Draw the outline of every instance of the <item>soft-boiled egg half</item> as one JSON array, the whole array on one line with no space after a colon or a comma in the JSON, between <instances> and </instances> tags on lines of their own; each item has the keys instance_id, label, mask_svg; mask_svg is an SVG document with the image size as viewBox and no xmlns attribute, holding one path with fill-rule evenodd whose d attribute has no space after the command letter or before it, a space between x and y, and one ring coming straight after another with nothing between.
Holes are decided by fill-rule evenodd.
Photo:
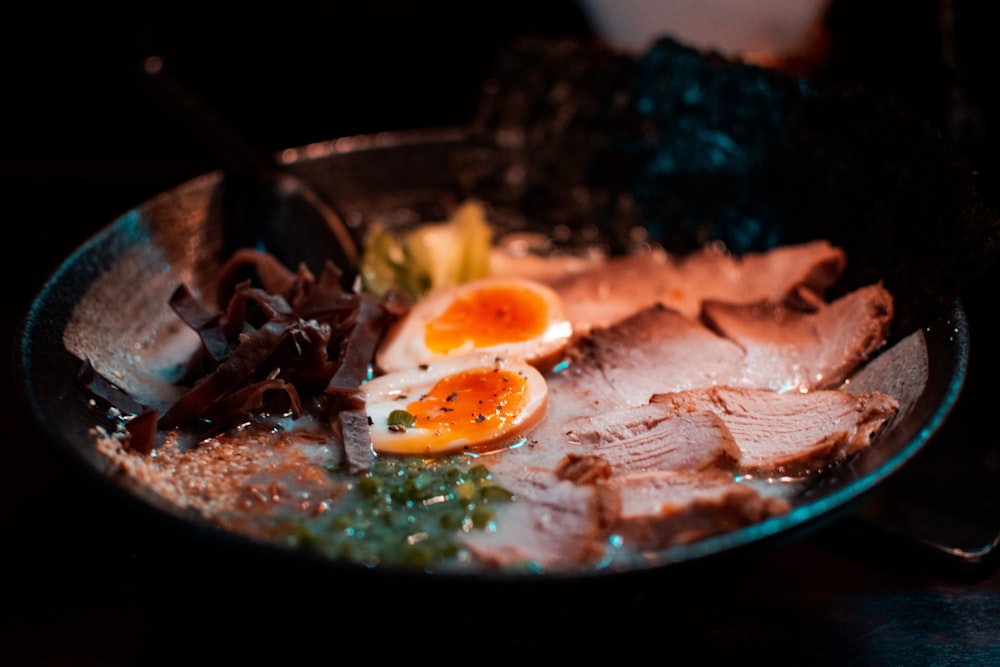
<instances>
[{"instance_id":1,"label":"soft-boiled egg half","mask_svg":"<svg viewBox=\"0 0 1000 667\"><path fill-rule=\"evenodd\" d=\"M550 288L533 280L517 278L484 278L432 293L415 304L408 314L394 325L385 338L376 354L376 364L381 371L388 372L425 364L448 356L473 352L489 352L506 357L518 357L546 372L559 361L572 336L572 326L564 313L560 297Z\"/></svg>"},{"instance_id":2,"label":"soft-boiled egg half","mask_svg":"<svg viewBox=\"0 0 1000 667\"><path fill-rule=\"evenodd\" d=\"M545 378L533 365L514 357L507 358L488 353L450 356L423 366L413 366L369 380L361 387L367 411L372 445L377 454L433 456L459 452L489 452L515 445L544 416L547 403L547 388Z\"/></svg>"}]
</instances>

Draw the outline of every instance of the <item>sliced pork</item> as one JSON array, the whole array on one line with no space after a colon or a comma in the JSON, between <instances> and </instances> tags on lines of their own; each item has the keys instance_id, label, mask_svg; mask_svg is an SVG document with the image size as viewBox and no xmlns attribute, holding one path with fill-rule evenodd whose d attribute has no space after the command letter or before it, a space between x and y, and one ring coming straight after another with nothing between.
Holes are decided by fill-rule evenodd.
<instances>
[{"instance_id":1,"label":"sliced pork","mask_svg":"<svg viewBox=\"0 0 1000 667\"><path fill-rule=\"evenodd\" d=\"M740 451L740 466L747 471L787 474L801 474L818 470L840 461L870 445L873 439L896 413L900 404L893 398L877 391L856 396L838 390L819 390L806 393L781 393L765 390L722 387L653 395L651 404L667 408L667 412L684 418L707 413L719 416Z\"/></svg>"},{"instance_id":2,"label":"sliced pork","mask_svg":"<svg viewBox=\"0 0 1000 667\"><path fill-rule=\"evenodd\" d=\"M602 457L610 466L613 474L654 470L680 470L697 471L715 468L732 470L741 459L741 450L723 420L711 411L684 412L668 409L659 404L648 404L573 419L563 425L570 442L568 449L575 455Z\"/></svg>"},{"instance_id":3,"label":"sliced pork","mask_svg":"<svg viewBox=\"0 0 1000 667\"><path fill-rule=\"evenodd\" d=\"M631 423L634 418L644 419L655 413L631 412L627 409L647 405L652 395L715 387L807 391L817 386L813 381L841 377L861 364L885 338L888 324L884 289L879 286L858 290L810 314L783 308L777 310L760 306L720 309L728 331L741 331L740 344L659 303L612 326L593 330L574 345L567 369L548 377L548 409L545 417L516 455L518 462L553 469L566 452L597 453L620 466L633 455L583 449L571 431L585 427L586 422L607 423L621 419L620 429L643 429ZM643 442L644 457L669 457L665 449L654 455L657 440L651 437ZM627 451L641 440L618 438L615 447Z\"/></svg>"},{"instance_id":4,"label":"sliced pork","mask_svg":"<svg viewBox=\"0 0 1000 667\"><path fill-rule=\"evenodd\" d=\"M607 385L603 409L646 404L651 394L732 382L742 375L745 355L740 346L715 333L703 325L662 304L655 304L610 327L592 330L577 346L577 353L566 374L551 379L549 386L570 383L594 393L599 382ZM618 405L609 405L613 396Z\"/></svg>"},{"instance_id":5,"label":"sliced pork","mask_svg":"<svg viewBox=\"0 0 1000 667\"><path fill-rule=\"evenodd\" d=\"M549 413L525 445L488 463L501 483L523 479L526 469L553 484L545 471L595 491L605 509L617 503L622 511L612 530L639 548L661 548L732 530L787 511L787 504L734 481L734 470L802 475L838 462L867 446L894 416L899 404L891 397L874 391L855 396L839 390L813 388L812 382L842 376L857 367L884 342L892 307L888 294L878 285L864 288L809 313L783 306L757 304L733 307L709 303L708 319L725 332L740 332L737 342L659 303L608 327L595 329L575 343L568 369L549 378ZM580 535L578 515L569 534ZM508 557L516 555L506 547L498 551ZM778 392L778 388L797 387L795 392ZM503 540L483 537L493 545Z\"/></svg>"},{"instance_id":6,"label":"sliced pork","mask_svg":"<svg viewBox=\"0 0 1000 667\"><path fill-rule=\"evenodd\" d=\"M487 567L501 568L508 565L529 563L551 570L599 560L605 553L610 527L617 522L620 511L618 494L602 484L578 484L560 477L552 470L525 466L507 469L503 475L494 475L498 482L515 494L517 501L497 506L496 531L471 531L463 536L463 543L475 559Z\"/></svg>"},{"instance_id":7,"label":"sliced pork","mask_svg":"<svg viewBox=\"0 0 1000 667\"><path fill-rule=\"evenodd\" d=\"M692 319L697 317L703 300L712 300L741 304L762 301L809 307L819 302L826 291L841 275L846 265L845 251L825 241L815 241L796 245L783 246L761 253L748 253L738 258L712 245L679 259L662 251L651 250L610 258L597 266L575 271L547 281L561 296L567 314L577 332L584 333L595 327L607 327L657 303L665 305Z\"/></svg>"},{"instance_id":8,"label":"sliced pork","mask_svg":"<svg viewBox=\"0 0 1000 667\"><path fill-rule=\"evenodd\" d=\"M737 306L708 301L704 307L705 318L715 331L661 305L650 307L613 326L594 330L580 342L574 365L591 386L599 375L611 388L622 405L644 404L653 393L724 385L785 391L793 389L801 391L836 386L886 342L893 310L891 295L879 284L860 288L811 313L763 303Z\"/></svg>"},{"instance_id":9,"label":"sliced pork","mask_svg":"<svg viewBox=\"0 0 1000 667\"><path fill-rule=\"evenodd\" d=\"M617 523L612 526L612 531L623 539L626 545L639 549L659 549L692 542L750 525L771 517L787 513L790 505L783 499L767 496L744 484L733 481L732 477L721 473L714 474L666 471L656 471L613 476L606 484L617 492L620 502L620 513Z\"/></svg>"},{"instance_id":10,"label":"sliced pork","mask_svg":"<svg viewBox=\"0 0 1000 667\"><path fill-rule=\"evenodd\" d=\"M741 305L707 302L703 306L703 319L712 328L744 349L740 386L769 388L782 391L836 387L886 342L893 313L892 295L880 284L873 284L854 291L812 312L807 313L768 303Z\"/></svg>"}]
</instances>

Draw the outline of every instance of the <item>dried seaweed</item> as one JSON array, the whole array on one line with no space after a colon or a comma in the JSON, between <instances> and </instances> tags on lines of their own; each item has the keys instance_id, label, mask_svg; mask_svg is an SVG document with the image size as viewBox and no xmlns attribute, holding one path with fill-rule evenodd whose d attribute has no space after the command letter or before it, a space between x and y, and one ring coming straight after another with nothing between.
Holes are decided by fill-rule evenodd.
<instances>
[{"instance_id":1,"label":"dried seaweed","mask_svg":"<svg viewBox=\"0 0 1000 667\"><path fill-rule=\"evenodd\" d=\"M976 172L937 131L901 99L822 86L814 82L695 50L665 37L637 56L621 54L600 43L585 40L531 38L513 43L501 56L472 126L475 134L501 148L495 197L533 219L578 230L598 229L614 251L627 248L637 225L645 229L650 239L679 254L716 240L737 254L822 237L843 246L852 260L840 289L846 291L881 279L900 299L894 337L932 322L997 262L998 216L980 197Z\"/></svg>"}]
</instances>

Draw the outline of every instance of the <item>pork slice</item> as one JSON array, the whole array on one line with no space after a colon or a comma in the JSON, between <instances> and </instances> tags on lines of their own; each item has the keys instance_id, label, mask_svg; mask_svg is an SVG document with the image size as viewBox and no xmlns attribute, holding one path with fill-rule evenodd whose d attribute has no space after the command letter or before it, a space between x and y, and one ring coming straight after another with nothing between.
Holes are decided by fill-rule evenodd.
<instances>
[{"instance_id":1,"label":"pork slice","mask_svg":"<svg viewBox=\"0 0 1000 667\"><path fill-rule=\"evenodd\" d=\"M846 252L825 240L816 240L810 242L780 246L762 253L747 253L742 257L739 276L729 276L739 284L730 286L733 291L723 290L703 294L702 300L737 301L727 295L734 292L739 295L738 302L749 303L760 301L783 303L792 307L807 308L817 305L828 290L842 275L846 266Z\"/></svg>"},{"instance_id":2,"label":"pork slice","mask_svg":"<svg viewBox=\"0 0 1000 667\"><path fill-rule=\"evenodd\" d=\"M521 446L504 454L495 464L505 463L507 459L515 459L518 466L528 465L554 470L559 461L572 446L564 425L580 417L622 409L628 405L617 391L606 380L595 365L579 364L547 378L547 399L545 415L527 435Z\"/></svg>"},{"instance_id":3,"label":"pork slice","mask_svg":"<svg viewBox=\"0 0 1000 667\"><path fill-rule=\"evenodd\" d=\"M822 240L776 248L762 253L748 253L740 257L732 255L715 246L707 246L681 258L676 258L662 251L652 250L611 258L593 267L580 270L547 281L562 298L566 314L577 332L584 333L595 327L607 327L656 303L662 303L692 319L697 317L703 300L709 299L733 303L752 303L764 300L781 304L790 300L795 304L813 303L841 276L846 263L844 250Z\"/></svg>"},{"instance_id":4,"label":"pork slice","mask_svg":"<svg viewBox=\"0 0 1000 667\"><path fill-rule=\"evenodd\" d=\"M741 386L766 388L782 391L807 391L812 389L837 387L857 368L886 343L893 312L893 296L880 284L872 284L849 293L814 312L804 312L765 302L749 305L736 305L710 301L703 305L702 318L711 328L740 346L745 352Z\"/></svg>"},{"instance_id":5,"label":"pork slice","mask_svg":"<svg viewBox=\"0 0 1000 667\"><path fill-rule=\"evenodd\" d=\"M710 411L678 411L667 405L651 403L577 418L563 424L569 438L571 454L582 456L599 456L609 464L614 474L655 470L679 470L698 471L712 468L733 470L740 460L741 452L727 426L718 415Z\"/></svg>"},{"instance_id":6,"label":"pork slice","mask_svg":"<svg viewBox=\"0 0 1000 667\"><path fill-rule=\"evenodd\" d=\"M577 345L580 353L575 365L593 369L591 376L598 375L613 389L619 406L642 405L655 393L730 383L743 372L744 353L740 346L718 335L703 325L662 304L655 304L610 327L594 330Z\"/></svg>"},{"instance_id":7,"label":"pork slice","mask_svg":"<svg viewBox=\"0 0 1000 667\"><path fill-rule=\"evenodd\" d=\"M561 478L552 470L527 466L508 465L500 469L491 468L492 475L498 483L514 493L515 501L498 506L494 531L472 531L463 536L463 543L473 557L486 567L505 568L517 565L543 569L548 571L594 563L604 556L608 541L610 526L617 522L619 510L618 495L602 483L580 484Z\"/></svg>"},{"instance_id":8,"label":"pork slice","mask_svg":"<svg viewBox=\"0 0 1000 667\"><path fill-rule=\"evenodd\" d=\"M771 517L785 514L791 507L784 499L765 495L723 473L711 474L682 471L654 471L614 476L606 483L618 492L621 506L618 522L611 527L613 532L623 539L624 545L641 550L658 549L689 543L750 525Z\"/></svg>"},{"instance_id":9,"label":"pork slice","mask_svg":"<svg viewBox=\"0 0 1000 667\"><path fill-rule=\"evenodd\" d=\"M667 408L667 412L682 416L712 411L723 421L741 453L740 467L747 472L802 474L818 470L840 461L870 445L873 439L896 413L899 405L894 398L876 391L855 396L839 390L818 390L807 393L779 393L768 390L721 387L653 395L650 403Z\"/></svg>"},{"instance_id":10,"label":"pork slice","mask_svg":"<svg viewBox=\"0 0 1000 667\"><path fill-rule=\"evenodd\" d=\"M595 267L547 281L560 297L566 317L571 321L575 335L584 334L594 328L608 327L657 302L681 303L684 285L678 266L666 253L650 251L609 258Z\"/></svg>"},{"instance_id":11,"label":"pork slice","mask_svg":"<svg viewBox=\"0 0 1000 667\"><path fill-rule=\"evenodd\" d=\"M573 442L568 430L576 420L590 418L604 414L618 415L622 410L648 404L650 396L655 393L712 385L719 381L727 381L740 372L744 352L737 346L722 338L701 324L661 305L655 305L611 327L595 330L572 346L568 368L547 377L548 395L546 414L529 434L523 446L509 454L521 464L554 469L564 454L573 451L584 453Z\"/></svg>"}]
</instances>

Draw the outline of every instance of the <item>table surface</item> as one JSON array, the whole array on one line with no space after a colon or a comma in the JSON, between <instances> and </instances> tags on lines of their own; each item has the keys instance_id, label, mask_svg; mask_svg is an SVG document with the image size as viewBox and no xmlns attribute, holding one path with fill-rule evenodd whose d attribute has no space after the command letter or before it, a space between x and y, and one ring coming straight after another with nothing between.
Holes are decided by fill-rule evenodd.
<instances>
[{"instance_id":1,"label":"table surface","mask_svg":"<svg viewBox=\"0 0 1000 667\"><path fill-rule=\"evenodd\" d=\"M874 528L862 517L903 500L920 505L930 525L969 535L962 547L983 547L1000 527L1000 447L990 421L999 360L990 343L1000 333L992 298L1000 278L990 274L964 298L973 342L968 382L944 430L866 506L797 540L679 575L669 572L632 579L513 589L478 585L438 587L408 581L346 580L328 572L290 571L262 557L176 531L111 498L60 460L40 438L7 384L0 410L9 430L0 475L0 607L0 663L29 665L121 665L174 663L198 654L237 657L331 655L348 645L395 656L420 655L428 637L441 638L456 650L455 659L516 662L530 655L606 659L645 655L828 664L1000 664L1000 576L994 556L979 564L922 548ZM18 220L29 224L29 242L8 246L19 258L3 265L14 306L4 310L2 331L7 349L34 293L75 246L130 206L212 167L210 158L130 101L115 79L76 71L64 48L56 56L15 40L22 63L12 85L22 86L16 135L0 154L0 171ZM483 60L467 61L461 84L421 81L438 99L411 98L403 80L395 92L370 91L362 105L361 77L349 80L358 99L334 101L313 90L307 114L291 110L308 71L290 78L266 68L261 55L243 70L233 62L259 51L235 49L206 54L205 82L218 84L216 99L230 113L255 105L248 78L261 75L272 87L284 81L283 103L261 103L245 127L274 148L366 131L458 122L468 115ZM70 27L76 17L66 17L33 34L77 38L96 24ZM427 75L447 54L432 46L409 66ZM498 42L525 26L510 18L487 36ZM283 54L282 66L317 54ZM437 3L442 12L458 12L459 3ZM458 45L471 49L472 37L463 36ZM553 28L540 18L532 27Z\"/></svg>"}]
</instances>

